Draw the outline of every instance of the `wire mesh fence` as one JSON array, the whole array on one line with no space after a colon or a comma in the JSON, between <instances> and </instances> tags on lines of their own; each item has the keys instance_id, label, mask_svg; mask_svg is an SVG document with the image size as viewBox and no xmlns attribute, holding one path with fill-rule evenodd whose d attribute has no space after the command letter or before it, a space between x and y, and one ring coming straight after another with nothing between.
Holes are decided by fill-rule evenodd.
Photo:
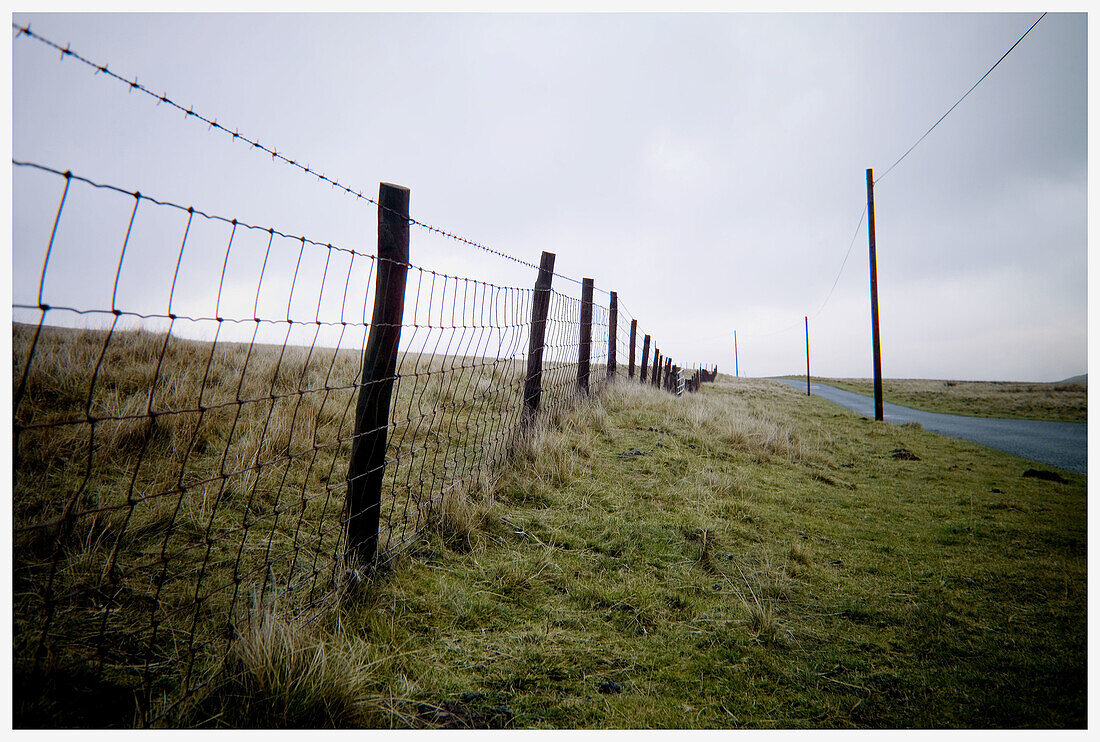
<instances>
[{"instance_id":1,"label":"wire mesh fence","mask_svg":"<svg viewBox=\"0 0 1100 742\"><path fill-rule=\"evenodd\" d=\"M32 163L15 162L16 189L54 189L56 209L35 211L41 244L16 244L17 263L39 265L37 285L13 287L13 634L17 724L43 725L167 724L214 679L236 637L273 602L290 615L308 618L326 605L354 567L347 558L349 459L356 440L356 399L369 384L362 382L380 262L379 256L209 214ZM414 544L447 494L493 474L523 429L533 290L440 273L409 263L407 271L378 505L375 569ZM546 316L541 381L542 412L564 409L580 396L583 299L553 287ZM611 311L598 297L590 304L589 394L630 371L620 362L609 375L609 348L626 357L630 323L617 314L614 345L610 345ZM82 693L111 703L66 703ZM105 259L102 244L119 246Z\"/></svg>"},{"instance_id":2,"label":"wire mesh fence","mask_svg":"<svg viewBox=\"0 0 1100 742\"><path fill-rule=\"evenodd\" d=\"M620 378L675 390L676 368L646 340L615 293L553 270L552 253L539 266L411 217L380 195L374 198L102 65L14 23L15 36L48 46L83 67L271 158L379 212L378 251L349 248L213 214L31 162L13 160L13 636L14 718L17 726L166 725L184 717L225 670L235 643L277 605L281 614L307 620L321 614L347 583L374 573L419 541L447 498L496 475L517 438L541 417L552 416ZM423 236L462 245L524 277L519 287L431 270L409 260L408 226ZM399 258L382 247L397 231L407 243Z\"/></svg>"}]
</instances>

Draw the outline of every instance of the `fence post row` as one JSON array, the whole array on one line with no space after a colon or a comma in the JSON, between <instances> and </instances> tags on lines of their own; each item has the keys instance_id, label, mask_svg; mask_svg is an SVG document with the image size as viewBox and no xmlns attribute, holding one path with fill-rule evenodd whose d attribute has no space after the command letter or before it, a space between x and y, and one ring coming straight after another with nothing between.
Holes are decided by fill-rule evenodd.
<instances>
[{"instance_id":1,"label":"fence post row","mask_svg":"<svg viewBox=\"0 0 1100 742\"><path fill-rule=\"evenodd\" d=\"M577 373L577 389L585 395L589 393L590 360L591 342L592 316L592 304L594 281L590 278L583 278L582 283L582 293L580 313L579 346L579 355Z\"/></svg>"},{"instance_id":2,"label":"fence post row","mask_svg":"<svg viewBox=\"0 0 1100 742\"><path fill-rule=\"evenodd\" d=\"M395 376L402 320L409 255L409 189L381 182L378 201L377 264L374 307L363 358L362 379L356 403L355 429L350 459L346 500L346 537L345 557L354 564L369 566L373 564L378 544L382 486L385 464L391 399Z\"/></svg>"},{"instance_id":3,"label":"fence post row","mask_svg":"<svg viewBox=\"0 0 1100 742\"><path fill-rule=\"evenodd\" d=\"M529 342L527 374L524 393L524 423L529 422L534 419L539 407L542 389L543 358L545 342L545 330L548 312L556 253L543 251L532 298L531 317L531 328Z\"/></svg>"},{"instance_id":4,"label":"fence post row","mask_svg":"<svg viewBox=\"0 0 1100 742\"><path fill-rule=\"evenodd\" d=\"M647 370L649 357L651 338L649 334L644 335L642 356L640 372L640 381L642 384L646 383L647 377Z\"/></svg>"},{"instance_id":5,"label":"fence post row","mask_svg":"<svg viewBox=\"0 0 1100 742\"><path fill-rule=\"evenodd\" d=\"M637 329L637 320L632 318L631 322L629 360L628 378L633 380L635 371L635 352Z\"/></svg>"},{"instance_id":6,"label":"fence post row","mask_svg":"<svg viewBox=\"0 0 1100 742\"><path fill-rule=\"evenodd\" d=\"M618 312L618 304L617 291L610 292L609 313L608 361L607 362L607 378L612 381L616 375L617 357L617 334Z\"/></svg>"}]
</instances>

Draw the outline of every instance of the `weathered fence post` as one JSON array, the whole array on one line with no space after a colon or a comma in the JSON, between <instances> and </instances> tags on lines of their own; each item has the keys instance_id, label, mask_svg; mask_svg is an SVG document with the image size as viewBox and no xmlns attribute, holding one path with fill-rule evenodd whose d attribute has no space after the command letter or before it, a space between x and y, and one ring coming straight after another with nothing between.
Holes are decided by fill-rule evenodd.
<instances>
[{"instance_id":1,"label":"weathered fence post","mask_svg":"<svg viewBox=\"0 0 1100 742\"><path fill-rule=\"evenodd\" d=\"M610 292L609 309L609 331L608 346L607 379L614 380L617 364L617 334L618 312L618 303L617 292Z\"/></svg>"},{"instance_id":2,"label":"weathered fence post","mask_svg":"<svg viewBox=\"0 0 1100 742\"><path fill-rule=\"evenodd\" d=\"M651 384L656 387L659 387L661 363L660 349L654 345L653 364L651 378Z\"/></svg>"},{"instance_id":3,"label":"weathered fence post","mask_svg":"<svg viewBox=\"0 0 1100 742\"><path fill-rule=\"evenodd\" d=\"M527 373L525 385L523 418L525 423L533 420L539 407L542 389L543 356L545 341L545 330L551 293L551 288L555 259L555 253L543 251L532 298L531 317Z\"/></svg>"},{"instance_id":4,"label":"weathered fence post","mask_svg":"<svg viewBox=\"0 0 1100 742\"><path fill-rule=\"evenodd\" d=\"M667 391L672 391L672 371L673 367L671 358L665 359L665 365L664 386Z\"/></svg>"},{"instance_id":5,"label":"weathered fence post","mask_svg":"<svg viewBox=\"0 0 1100 742\"><path fill-rule=\"evenodd\" d=\"M647 367L649 358L651 338L649 334L644 335L642 357L640 373L640 382L645 385L647 378Z\"/></svg>"},{"instance_id":6,"label":"weathered fence post","mask_svg":"<svg viewBox=\"0 0 1100 742\"><path fill-rule=\"evenodd\" d=\"M633 379L635 372L635 352L637 329L637 320L632 318L631 322L630 341L629 357L628 378Z\"/></svg>"},{"instance_id":7,"label":"weathered fence post","mask_svg":"<svg viewBox=\"0 0 1100 742\"><path fill-rule=\"evenodd\" d=\"M348 476L346 502L346 540L345 555L349 562L367 567L372 566L376 556L392 391L395 378L409 256L409 189L382 182L379 189L377 263L374 306L363 359L362 380L357 397L354 435Z\"/></svg>"},{"instance_id":8,"label":"weathered fence post","mask_svg":"<svg viewBox=\"0 0 1100 742\"><path fill-rule=\"evenodd\" d=\"M594 283L592 278L583 278L582 283L582 293L580 313L579 346L579 355L577 373L577 386L579 391L585 395L589 393L590 360L591 344L592 314L592 302Z\"/></svg>"}]
</instances>

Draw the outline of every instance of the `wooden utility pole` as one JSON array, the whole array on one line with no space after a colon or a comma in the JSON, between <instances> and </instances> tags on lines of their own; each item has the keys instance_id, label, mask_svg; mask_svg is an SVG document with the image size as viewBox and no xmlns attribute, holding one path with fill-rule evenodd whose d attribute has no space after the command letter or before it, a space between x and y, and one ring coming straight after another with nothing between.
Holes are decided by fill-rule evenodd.
<instances>
[{"instance_id":1,"label":"wooden utility pole","mask_svg":"<svg viewBox=\"0 0 1100 742\"><path fill-rule=\"evenodd\" d=\"M873 179L873 170L869 167L866 171L868 221L869 227L869 251L871 307L873 345L874 388L876 420L881 422L884 418L883 409L882 382L878 304L877 268Z\"/></svg>"},{"instance_id":2,"label":"wooden utility pole","mask_svg":"<svg viewBox=\"0 0 1100 742\"><path fill-rule=\"evenodd\" d=\"M739 377L738 353L737 346L737 334L735 329L734 335L735 353L735 377Z\"/></svg>"},{"instance_id":3,"label":"wooden utility pole","mask_svg":"<svg viewBox=\"0 0 1100 742\"><path fill-rule=\"evenodd\" d=\"M804 316L805 324L806 350L806 365L807 371L806 375L807 379L807 395L811 396L810 367L810 353L808 327L808 316Z\"/></svg>"}]
</instances>

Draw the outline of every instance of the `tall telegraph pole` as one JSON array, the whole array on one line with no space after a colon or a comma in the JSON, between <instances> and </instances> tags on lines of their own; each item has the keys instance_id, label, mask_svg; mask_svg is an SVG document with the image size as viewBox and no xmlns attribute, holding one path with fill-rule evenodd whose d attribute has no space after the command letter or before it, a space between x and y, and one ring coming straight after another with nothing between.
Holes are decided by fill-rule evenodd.
<instances>
[{"instance_id":1,"label":"tall telegraph pole","mask_svg":"<svg viewBox=\"0 0 1100 742\"><path fill-rule=\"evenodd\" d=\"M809 397L811 393L810 370L810 351L808 327L808 316L804 317L805 323L806 349L806 369L807 367L806 382L807 394Z\"/></svg>"},{"instance_id":2,"label":"tall telegraph pole","mask_svg":"<svg viewBox=\"0 0 1100 742\"><path fill-rule=\"evenodd\" d=\"M884 419L883 410L882 379L878 303L877 268L873 179L873 170L869 167L866 171L867 197L867 205L869 221L869 254L872 328L873 342L874 391L875 400L875 419L880 422Z\"/></svg>"}]
</instances>

